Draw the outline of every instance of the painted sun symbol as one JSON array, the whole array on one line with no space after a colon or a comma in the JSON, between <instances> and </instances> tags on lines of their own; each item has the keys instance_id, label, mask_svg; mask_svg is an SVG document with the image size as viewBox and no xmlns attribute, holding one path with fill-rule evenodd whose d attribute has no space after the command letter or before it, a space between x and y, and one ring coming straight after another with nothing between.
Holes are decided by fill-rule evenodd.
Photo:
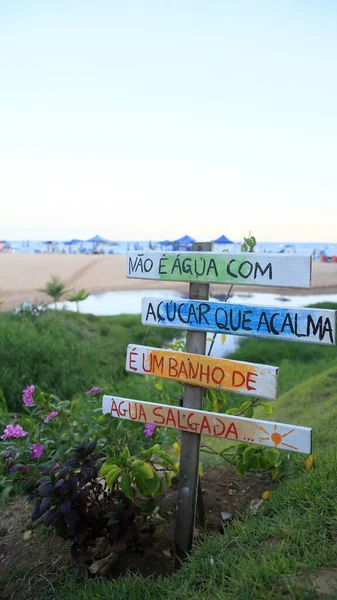
<instances>
[{"instance_id":1,"label":"painted sun symbol","mask_svg":"<svg viewBox=\"0 0 337 600\"><path fill-rule=\"evenodd\" d=\"M275 448L276 448L280 445L297 450L298 448L294 446L288 444L283 441L284 438L296 430L293 429L287 432L282 435L275 430L277 430L277 426L275 423L274 427L274 431L270 436L270 433L265 429L261 426L257 426L259 427L257 428L269 436L261 439L260 437L260 441L264 441L271 440L273 443Z\"/></svg>"}]
</instances>

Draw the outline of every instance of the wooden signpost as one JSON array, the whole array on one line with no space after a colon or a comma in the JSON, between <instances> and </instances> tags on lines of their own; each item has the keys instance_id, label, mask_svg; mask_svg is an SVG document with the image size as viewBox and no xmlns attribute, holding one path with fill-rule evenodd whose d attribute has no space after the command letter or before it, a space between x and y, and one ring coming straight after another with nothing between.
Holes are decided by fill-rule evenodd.
<instances>
[{"instance_id":1,"label":"wooden signpost","mask_svg":"<svg viewBox=\"0 0 337 600\"><path fill-rule=\"evenodd\" d=\"M127 255L127 277L134 278L190 282L189 300L142 298L142 324L147 325L180 328L186 330L186 353L131 344L127 348L126 369L131 372L179 381L184 384L183 407L171 406L111 396L103 396L103 412L114 417L178 429L181 433L181 446L176 521L176 553L178 560L186 558L192 546L197 494L200 439L203 434L225 439L272 447L307 454L311 453L311 428L277 423L204 411L202 405L205 388L230 390L236 393L272 399L277 398L278 367L206 357L206 332L262 337L331 345L335 343L335 312L326 310L253 306L209 301L209 283L217 283L308 288L311 284L311 257L279 254L231 253L212 253L212 243L193 243L193 251L184 253L174 252L132 252Z\"/></svg>"}]
</instances>

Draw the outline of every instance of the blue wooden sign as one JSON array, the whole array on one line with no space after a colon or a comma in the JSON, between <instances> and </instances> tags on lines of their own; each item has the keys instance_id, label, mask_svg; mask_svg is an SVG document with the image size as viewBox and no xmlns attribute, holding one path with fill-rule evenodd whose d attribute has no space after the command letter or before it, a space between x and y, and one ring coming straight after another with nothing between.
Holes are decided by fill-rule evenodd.
<instances>
[{"instance_id":1,"label":"blue wooden sign","mask_svg":"<svg viewBox=\"0 0 337 600\"><path fill-rule=\"evenodd\" d=\"M142 325L161 326L184 329L251 337L262 337L293 341L331 345L335 345L335 311L331 310L304 308L265 307L250 305L191 300L150 298L144 297L142 301Z\"/></svg>"}]
</instances>

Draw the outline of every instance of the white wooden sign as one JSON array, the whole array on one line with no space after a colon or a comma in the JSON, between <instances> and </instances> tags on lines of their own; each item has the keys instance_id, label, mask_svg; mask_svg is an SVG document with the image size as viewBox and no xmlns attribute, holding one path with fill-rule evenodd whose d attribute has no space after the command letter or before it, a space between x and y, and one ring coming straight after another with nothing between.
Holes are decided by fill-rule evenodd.
<instances>
[{"instance_id":1,"label":"white wooden sign","mask_svg":"<svg viewBox=\"0 0 337 600\"><path fill-rule=\"evenodd\" d=\"M278 368L273 366L209 357L202 355L155 348L139 345L130 344L127 349L126 366L127 371L145 375L149 375L182 382L191 385L222 390L228 390L240 394L270 399L277 399L277 388Z\"/></svg>"},{"instance_id":2,"label":"white wooden sign","mask_svg":"<svg viewBox=\"0 0 337 600\"><path fill-rule=\"evenodd\" d=\"M307 454L311 454L311 428L278 423L204 411L195 409L166 405L104 395L102 403L103 414L109 414L113 417L177 429L183 431L212 436L233 441L242 441L252 444L277 448L283 450Z\"/></svg>"},{"instance_id":3,"label":"white wooden sign","mask_svg":"<svg viewBox=\"0 0 337 600\"><path fill-rule=\"evenodd\" d=\"M311 256L291 255L276 253L227 253L199 252L132 252L127 254L127 277L131 278L175 281L234 284L245 285L286 287L299 288L311 288Z\"/></svg>"},{"instance_id":4,"label":"white wooden sign","mask_svg":"<svg viewBox=\"0 0 337 600\"><path fill-rule=\"evenodd\" d=\"M254 305L223 303L206 301L143 297L142 302L142 323L146 325L171 327L187 330L194 330L252 337L264 337L282 340L332 345L336 344L335 334L336 330L336 311L332 310L308 308L263 307Z\"/></svg>"}]
</instances>

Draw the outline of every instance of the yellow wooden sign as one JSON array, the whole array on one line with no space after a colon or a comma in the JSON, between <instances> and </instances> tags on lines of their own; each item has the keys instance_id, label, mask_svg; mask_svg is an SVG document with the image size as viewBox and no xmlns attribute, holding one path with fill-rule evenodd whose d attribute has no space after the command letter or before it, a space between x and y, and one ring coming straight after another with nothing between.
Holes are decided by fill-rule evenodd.
<instances>
[{"instance_id":1,"label":"yellow wooden sign","mask_svg":"<svg viewBox=\"0 0 337 600\"><path fill-rule=\"evenodd\" d=\"M273 366L211 357L202 355L161 349L150 347L130 344L127 349L126 370L145 375L150 375L167 379L176 380L191 385L222 390L228 390L236 393L270 399L277 399L278 368Z\"/></svg>"}]
</instances>

